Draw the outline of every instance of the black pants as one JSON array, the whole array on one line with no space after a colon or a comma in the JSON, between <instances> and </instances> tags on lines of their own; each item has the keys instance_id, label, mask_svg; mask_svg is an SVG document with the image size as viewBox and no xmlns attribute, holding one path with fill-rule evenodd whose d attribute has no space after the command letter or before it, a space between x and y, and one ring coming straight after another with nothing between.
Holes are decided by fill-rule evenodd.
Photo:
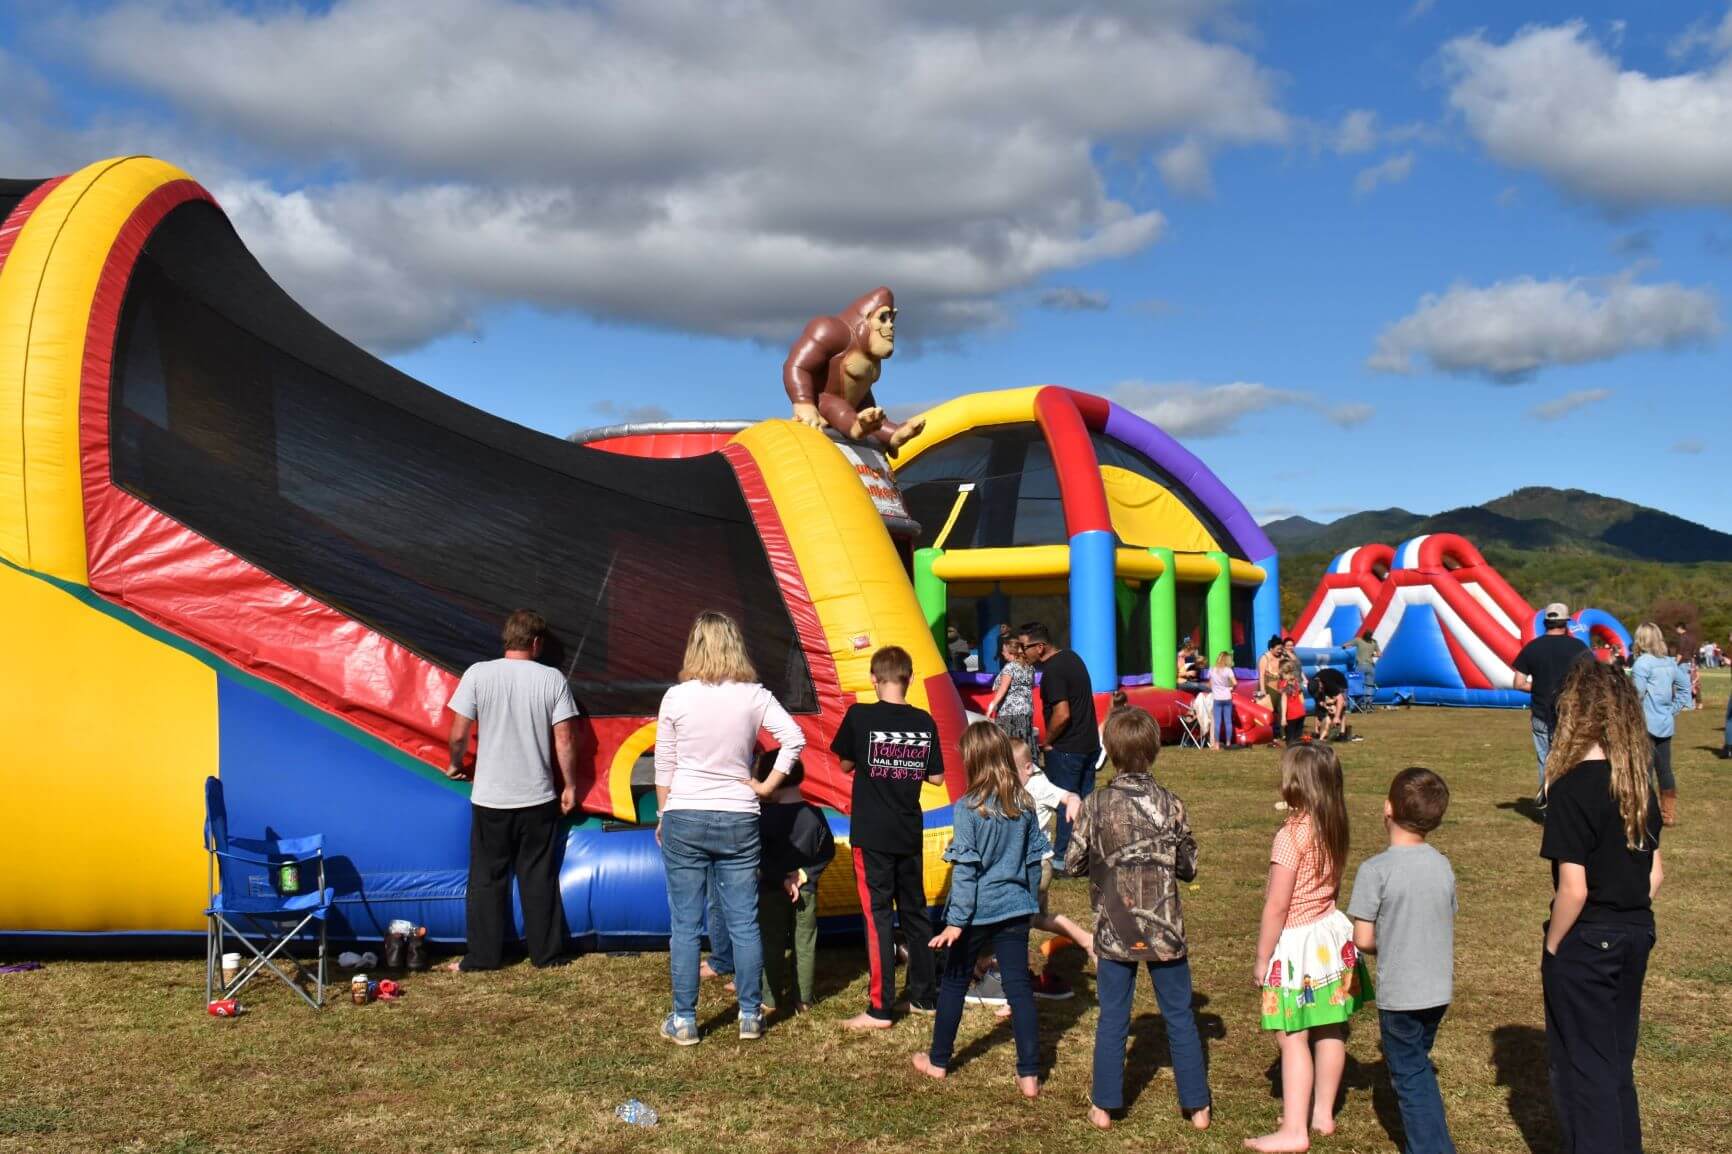
<instances>
[{"instance_id":1,"label":"black pants","mask_svg":"<svg viewBox=\"0 0 1732 1154\"><path fill-rule=\"evenodd\" d=\"M892 854L854 847L852 854L867 929L869 972L869 1013L875 1017L890 1019L895 989L895 946L893 933L892 904L904 933L909 959L905 993L910 1002L931 1008L936 999L935 964L929 944L932 932L923 881L922 854Z\"/></svg>"},{"instance_id":2,"label":"black pants","mask_svg":"<svg viewBox=\"0 0 1732 1154\"><path fill-rule=\"evenodd\" d=\"M1542 976L1550 1081L1565 1154L1642 1154L1640 1122L1633 1070L1639 1028L1642 987L1655 932L1643 925L1577 923L1565 937L1555 956L1542 951Z\"/></svg>"},{"instance_id":3,"label":"black pants","mask_svg":"<svg viewBox=\"0 0 1732 1154\"><path fill-rule=\"evenodd\" d=\"M464 971L499 968L507 935L511 932L511 877L515 872L523 915L528 953L533 964L546 965L558 958L564 949L565 925L558 881L560 809L557 800L519 809L494 809L472 805L469 876L466 901L468 952L463 962Z\"/></svg>"}]
</instances>

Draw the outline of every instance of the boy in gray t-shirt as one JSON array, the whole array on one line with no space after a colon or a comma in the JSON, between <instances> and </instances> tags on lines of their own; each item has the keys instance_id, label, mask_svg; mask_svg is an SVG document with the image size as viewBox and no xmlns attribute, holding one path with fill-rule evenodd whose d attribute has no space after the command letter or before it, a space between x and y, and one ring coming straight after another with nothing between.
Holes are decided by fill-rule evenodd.
<instances>
[{"instance_id":1,"label":"boy in gray t-shirt","mask_svg":"<svg viewBox=\"0 0 1732 1154\"><path fill-rule=\"evenodd\" d=\"M1382 1046L1407 1136L1406 1154L1455 1154L1430 1052L1452 995L1455 880L1448 858L1426 843L1426 835L1440 825L1448 804L1449 789L1440 776L1428 769L1409 767L1395 776L1383 809L1390 848L1364 862L1357 872L1347 912L1354 921L1354 941L1360 952L1377 955L1376 984Z\"/></svg>"}]
</instances>

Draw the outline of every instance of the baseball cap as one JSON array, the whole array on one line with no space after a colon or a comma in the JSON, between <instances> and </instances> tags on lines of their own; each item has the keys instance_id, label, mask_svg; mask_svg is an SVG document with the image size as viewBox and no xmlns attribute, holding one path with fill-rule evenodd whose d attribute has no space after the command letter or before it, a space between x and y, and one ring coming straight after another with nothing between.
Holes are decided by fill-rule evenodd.
<instances>
[{"instance_id":1,"label":"baseball cap","mask_svg":"<svg viewBox=\"0 0 1732 1154\"><path fill-rule=\"evenodd\" d=\"M1546 606L1544 610L1544 619L1548 622L1566 622L1569 618L1569 609L1564 603L1554 602Z\"/></svg>"}]
</instances>

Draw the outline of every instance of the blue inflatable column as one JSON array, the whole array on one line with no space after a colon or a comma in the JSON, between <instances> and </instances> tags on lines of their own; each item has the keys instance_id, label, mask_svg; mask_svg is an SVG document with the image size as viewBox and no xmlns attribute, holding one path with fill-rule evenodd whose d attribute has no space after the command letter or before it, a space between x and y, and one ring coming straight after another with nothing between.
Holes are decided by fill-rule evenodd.
<instances>
[{"instance_id":1,"label":"blue inflatable column","mask_svg":"<svg viewBox=\"0 0 1732 1154\"><path fill-rule=\"evenodd\" d=\"M1118 687L1117 642L1117 611L1115 589L1116 538L1111 530L1085 530L1070 537L1070 585L1071 647L1083 660L1089 671L1091 687L1095 692L1110 692Z\"/></svg>"},{"instance_id":2,"label":"blue inflatable column","mask_svg":"<svg viewBox=\"0 0 1732 1154\"><path fill-rule=\"evenodd\" d=\"M1272 554L1267 557L1253 562L1265 571L1265 578L1254 594L1253 601L1253 636L1250 640L1253 654L1261 652L1269 636L1282 634L1278 555Z\"/></svg>"},{"instance_id":3,"label":"blue inflatable column","mask_svg":"<svg viewBox=\"0 0 1732 1154\"><path fill-rule=\"evenodd\" d=\"M996 675L1001 669L1001 647L998 633L1000 626L1009 624L1009 598L1002 590L996 589L989 594L978 599L976 603L976 615L979 634L979 671Z\"/></svg>"}]
</instances>

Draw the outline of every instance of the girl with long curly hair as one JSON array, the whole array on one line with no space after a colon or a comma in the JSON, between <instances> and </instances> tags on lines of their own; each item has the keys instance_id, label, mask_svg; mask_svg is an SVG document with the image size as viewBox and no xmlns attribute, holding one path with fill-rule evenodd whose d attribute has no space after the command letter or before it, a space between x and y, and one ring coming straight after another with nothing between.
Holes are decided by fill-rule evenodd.
<instances>
[{"instance_id":1,"label":"girl with long curly hair","mask_svg":"<svg viewBox=\"0 0 1732 1154\"><path fill-rule=\"evenodd\" d=\"M1551 860L1554 894L1541 963L1550 1076L1564 1149L1577 1152L1639 1152L1642 1148L1633 1066L1639 1030L1642 987L1656 932L1651 902L1662 881L1660 809L1653 782L1653 751L1637 692L1622 672L1597 661L1576 662L1564 679L1556 704L1557 723L1546 765L1547 808L1540 856Z\"/></svg>"}]
</instances>

